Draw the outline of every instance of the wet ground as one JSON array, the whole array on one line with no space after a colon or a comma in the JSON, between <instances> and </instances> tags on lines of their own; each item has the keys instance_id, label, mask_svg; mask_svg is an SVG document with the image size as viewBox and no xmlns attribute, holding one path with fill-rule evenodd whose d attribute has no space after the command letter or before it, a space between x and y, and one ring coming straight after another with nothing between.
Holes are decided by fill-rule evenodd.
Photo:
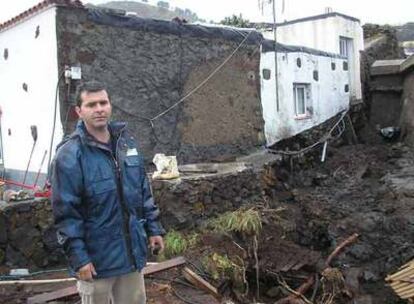
<instances>
[{"instance_id":1,"label":"wet ground","mask_svg":"<svg viewBox=\"0 0 414 304\"><path fill-rule=\"evenodd\" d=\"M414 157L411 149L399 143L386 143L379 145L354 145L329 148L326 163L310 164L297 158L283 167L274 168L274 172L266 180L268 185L266 194L257 206L262 218L263 228L258 240L257 256L259 268L260 302L274 303L286 296L286 291L281 286L280 279L294 289L301 285L309 276L317 274L317 282L304 294L315 303L327 303L326 296L329 287L321 274L328 255L345 239L354 233L359 233L358 241L348 246L332 261L331 266L339 270L344 280L337 288L332 303L386 304L401 303L384 281L385 276L414 257ZM250 289L247 296L239 298L240 302L251 303L256 295L256 272L254 255L251 250L251 244L236 235L231 237L212 234L205 234L197 248L185 253L189 261L200 268L202 257L213 252L244 258ZM147 277L148 303L216 303L212 297L192 287L183 280L179 268L164 272ZM24 303L27 296L40 292L39 288L1 287L2 303ZM230 284L204 276L228 296L235 296ZM75 303L79 301L75 298L65 303Z\"/></svg>"},{"instance_id":2,"label":"wet ground","mask_svg":"<svg viewBox=\"0 0 414 304\"><path fill-rule=\"evenodd\" d=\"M320 253L322 262L331 253L340 242L355 233L360 235L357 242L349 246L331 263L343 273L346 283L347 297L338 298L334 303L400 303L391 290L385 284L384 279L386 275L411 259L414 255L414 159L411 149L401 144L385 144L381 145L356 145L331 148L326 162L305 170L298 170L293 163L293 169L286 180L277 180L282 183L286 192L276 192L272 204L273 208L282 207L286 209L279 219L279 225L275 225L275 221L269 223L269 228L265 229L265 236L272 239L271 245L265 239L260 250L263 268L278 271L292 267L292 260L299 259L308 273L321 270L321 262L315 264L311 259L317 259L315 253ZM294 250L286 250L287 246L292 246L292 242L298 247ZM282 238L272 238L274 234L282 234ZM280 239L285 239L286 245L280 244ZM285 274L295 274L292 269ZM303 280L292 281L296 285ZM314 300L318 302L319 297L315 295ZM278 193L284 194L278 199ZM301 264L296 262L297 269Z\"/></svg>"}]
</instances>

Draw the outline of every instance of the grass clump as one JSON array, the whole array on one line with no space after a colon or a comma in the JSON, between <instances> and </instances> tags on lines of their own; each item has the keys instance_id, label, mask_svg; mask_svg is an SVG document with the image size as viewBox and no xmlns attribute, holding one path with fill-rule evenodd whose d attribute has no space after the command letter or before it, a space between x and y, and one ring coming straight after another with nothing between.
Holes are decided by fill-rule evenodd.
<instances>
[{"instance_id":1,"label":"grass clump","mask_svg":"<svg viewBox=\"0 0 414 304\"><path fill-rule=\"evenodd\" d=\"M229 258L227 255L222 255L215 252L205 257L202 262L203 266L211 276L214 280L221 280L225 278L231 279L232 281L244 284L243 280L244 276L244 264L242 259L238 257ZM234 261L235 258L238 261Z\"/></svg>"},{"instance_id":2,"label":"grass clump","mask_svg":"<svg viewBox=\"0 0 414 304\"><path fill-rule=\"evenodd\" d=\"M195 233L186 236L180 232L172 230L165 235L164 240L164 252L160 255L159 259L162 260L176 256L181 254L190 248L196 245L198 241L198 235Z\"/></svg>"},{"instance_id":3,"label":"grass clump","mask_svg":"<svg viewBox=\"0 0 414 304\"><path fill-rule=\"evenodd\" d=\"M221 232L237 232L242 234L248 236L258 235L262 228L261 218L259 212L251 208L246 210L242 209L237 210L232 212L228 212L224 214L213 220L210 224L214 230Z\"/></svg>"}]
</instances>

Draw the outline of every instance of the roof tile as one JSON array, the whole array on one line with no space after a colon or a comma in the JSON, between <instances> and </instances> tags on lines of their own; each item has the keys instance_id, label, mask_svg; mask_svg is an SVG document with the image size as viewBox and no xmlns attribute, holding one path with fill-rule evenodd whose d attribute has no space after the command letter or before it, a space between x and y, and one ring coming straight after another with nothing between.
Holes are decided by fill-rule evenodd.
<instances>
[{"instance_id":1,"label":"roof tile","mask_svg":"<svg viewBox=\"0 0 414 304\"><path fill-rule=\"evenodd\" d=\"M83 8L84 7L83 3L79 0L45 0L18 15L3 23L0 23L0 31L2 31L11 26L36 13L50 6L55 5L69 7Z\"/></svg>"}]
</instances>

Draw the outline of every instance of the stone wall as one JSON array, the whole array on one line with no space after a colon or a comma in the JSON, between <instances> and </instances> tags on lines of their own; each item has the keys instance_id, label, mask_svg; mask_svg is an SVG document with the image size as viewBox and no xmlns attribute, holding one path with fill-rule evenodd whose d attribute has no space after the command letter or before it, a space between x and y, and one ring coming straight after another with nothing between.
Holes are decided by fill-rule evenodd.
<instances>
[{"instance_id":1,"label":"stone wall","mask_svg":"<svg viewBox=\"0 0 414 304\"><path fill-rule=\"evenodd\" d=\"M254 170L252 167L248 168L241 164L235 163L228 164L212 164L207 167L213 168L219 166L224 169L224 171L212 174L192 174L175 181L153 181L152 185L156 200L162 211L162 222L166 229L190 229L199 225L209 218L217 216L227 211L232 211L237 209L246 204L257 202L260 198L262 192L261 175L263 170Z\"/></svg>"},{"instance_id":2,"label":"stone wall","mask_svg":"<svg viewBox=\"0 0 414 304\"><path fill-rule=\"evenodd\" d=\"M161 210L161 221L166 229L190 229L200 225L208 219L228 211L233 211L246 204L257 202L261 198L262 190L262 179L263 169L254 169L241 163L231 163L227 164L205 164L203 169L213 173L187 173L177 180L167 181L156 180L152 181L154 197ZM57 243L55 230L53 226L53 218L51 204L46 199L4 204L0 210L0 269L4 266L11 268L28 268L32 270L38 268L49 268L59 265L65 265L66 261L62 251Z\"/></svg>"},{"instance_id":3,"label":"stone wall","mask_svg":"<svg viewBox=\"0 0 414 304\"><path fill-rule=\"evenodd\" d=\"M114 119L127 121L132 131L139 142L147 160L151 160L154 154L159 152L177 156L180 163L207 161L220 157L221 159L244 154L264 144L262 111L260 101L260 83L259 78L260 44L261 35L253 31L239 49L217 73L184 101L163 116L153 121L153 127L147 119L154 117L179 101L206 80L209 75L231 55L244 39L247 34L228 29L210 28L193 25L106 15L94 17L85 9L57 8L57 28L59 63L60 71L66 65L79 65L82 69L82 76L84 80L96 79L107 84L112 98ZM67 133L72 130L75 117L70 106L74 96L74 89L77 83L73 81L68 92L66 85L62 83L60 90L62 102L61 115ZM139 23L138 27L131 25Z\"/></svg>"},{"instance_id":4,"label":"stone wall","mask_svg":"<svg viewBox=\"0 0 414 304\"><path fill-rule=\"evenodd\" d=\"M33 201L15 202L7 204L3 202L0 209L0 265L4 265L12 268L37 268L50 267L59 264L65 264L62 252L57 243L55 231L53 227L53 220L50 202L46 200L31 200Z\"/></svg>"}]
</instances>

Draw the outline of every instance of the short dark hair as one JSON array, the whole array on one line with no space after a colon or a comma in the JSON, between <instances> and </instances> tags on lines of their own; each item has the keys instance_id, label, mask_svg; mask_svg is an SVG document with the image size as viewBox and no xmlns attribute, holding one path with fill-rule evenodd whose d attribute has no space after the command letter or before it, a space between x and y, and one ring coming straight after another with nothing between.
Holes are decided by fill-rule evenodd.
<instances>
[{"instance_id":1,"label":"short dark hair","mask_svg":"<svg viewBox=\"0 0 414 304\"><path fill-rule=\"evenodd\" d=\"M79 108L80 107L82 103L81 94L85 92L89 92L93 93L105 90L107 92L109 100L110 100L109 92L108 91L106 87L103 83L96 81L87 81L89 82L84 82L78 85L76 91L75 98L76 104Z\"/></svg>"}]
</instances>

